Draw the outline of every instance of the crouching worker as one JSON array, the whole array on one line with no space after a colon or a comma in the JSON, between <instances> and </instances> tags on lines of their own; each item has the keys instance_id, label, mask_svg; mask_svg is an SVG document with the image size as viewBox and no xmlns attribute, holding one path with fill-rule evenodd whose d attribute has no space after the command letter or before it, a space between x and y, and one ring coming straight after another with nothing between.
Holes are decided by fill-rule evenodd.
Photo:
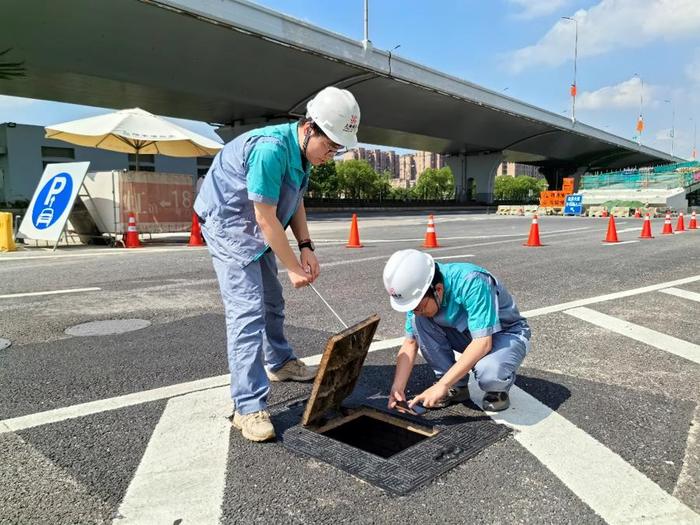
<instances>
[{"instance_id":1,"label":"crouching worker","mask_svg":"<svg viewBox=\"0 0 700 525\"><path fill-rule=\"evenodd\" d=\"M333 158L341 147L355 147L360 114L358 105L350 91L330 87L321 91L307 104L307 117L297 122L266 127L243 134L227 144L216 156L195 202L195 207L218 280L226 316L228 362L231 375L231 395L235 409L232 423L250 441L264 441L275 438L275 433L266 404L270 381L307 381L314 378L316 370L308 367L296 357L284 333L284 301L275 258L281 261L294 288L304 287L316 279L320 270L308 229L303 199L308 184L311 165L318 165ZM289 244L285 231L289 225L298 243L299 253L298 259Z\"/></svg>"},{"instance_id":2,"label":"crouching worker","mask_svg":"<svg viewBox=\"0 0 700 525\"><path fill-rule=\"evenodd\" d=\"M413 368L418 349L434 372L437 382L409 402L409 406L420 403L427 408L442 408L451 404L463 402L469 398L468 384L469 372L473 370L478 385L484 391L483 408L488 411L500 411L509 407L509 390L514 382L517 370L529 350L530 329L507 290L486 270L473 264L463 263L437 264L429 254L414 250L402 250L393 254L385 266L383 277L385 287L390 296L391 307L400 312L406 312L405 338L398 354L396 370L388 405L392 410L400 402L405 401L405 389ZM462 354L456 361L454 351Z\"/></svg>"}]
</instances>

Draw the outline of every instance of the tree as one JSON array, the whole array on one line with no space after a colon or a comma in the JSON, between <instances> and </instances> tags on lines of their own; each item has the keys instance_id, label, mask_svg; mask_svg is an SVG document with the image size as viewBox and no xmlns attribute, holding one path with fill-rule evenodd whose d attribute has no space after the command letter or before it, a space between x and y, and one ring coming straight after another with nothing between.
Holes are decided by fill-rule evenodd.
<instances>
[{"instance_id":1,"label":"tree","mask_svg":"<svg viewBox=\"0 0 700 525\"><path fill-rule=\"evenodd\" d=\"M450 199L454 198L454 179L450 167L444 167L439 169L427 168L419 177L413 192L416 197L424 199Z\"/></svg>"},{"instance_id":2,"label":"tree","mask_svg":"<svg viewBox=\"0 0 700 525\"><path fill-rule=\"evenodd\" d=\"M312 166L309 184L309 191L312 197L324 197L337 198L339 190L338 181L338 176L335 162L331 160L317 166Z\"/></svg>"},{"instance_id":3,"label":"tree","mask_svg":"<svg viewBox=\"0 0 700 525\"><path fill-rule=\"evenodd\" d=\"M338 163L336 168L338 176L338 187L345 197L349 197L355 199L363 199L372 198L378 194L377 185L379 177L367 161L361 160L349 160Z\"/></svg>"},{"instance_id":4,"label":"tree","mask_svg":"<svg viewBox=\"0 0 700 525\"><path fill-rule=\"evenodd\" d=\"M546 190L547 186L546 180L527 176L509 177L511 176L496 176L494 186L494 200L499 201L524 202L535 202L539 197L540 192Z\"/></svg>"}]
</instances>

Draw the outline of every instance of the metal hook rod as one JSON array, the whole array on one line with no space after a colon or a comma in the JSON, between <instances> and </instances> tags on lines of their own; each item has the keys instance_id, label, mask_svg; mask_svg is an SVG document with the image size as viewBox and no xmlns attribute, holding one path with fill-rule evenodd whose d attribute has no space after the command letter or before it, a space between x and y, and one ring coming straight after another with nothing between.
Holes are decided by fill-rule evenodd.
<instances>
[{"instance_id":1,"label":"metal hook rod","mask_svg":"<svg viewBox=\"0 0 700 525\"><path fill-rule=\"evenodd\" d=\"M336 312L317 290L310 282L309 284L310 288L314 291L323 302L347 330L348 326L341 318Z\"/></svg>"}]
</instances>

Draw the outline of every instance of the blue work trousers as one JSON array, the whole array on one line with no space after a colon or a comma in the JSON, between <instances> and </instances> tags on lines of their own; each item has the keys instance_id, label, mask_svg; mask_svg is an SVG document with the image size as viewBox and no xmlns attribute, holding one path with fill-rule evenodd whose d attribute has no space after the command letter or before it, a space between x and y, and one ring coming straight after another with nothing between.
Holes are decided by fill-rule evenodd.
<instances>
[{"instance_id":1,"label":"blue work trousers","mask_svg":"<svg viewBox=\"0 0 700 525\"><path fill-rule=\"evenodd\" d=\"M492 335L492 350L474 365L473 371L479 387L486 392L508 392L515 380L517 370L530 348L529 340L523 335L503 332L499 332ZM469 332L462 332L454 328L439 325L429 318L421 316L414 316L414 332L416 336L421 354L433 371L438 379L443 376L456 361L454 351L462 353L472 340ZM469 375L465 375L455 386L464 387L468 384Z\"/></svg>"},{"instance_id":2,"label":"blue work trousers","mask_svg":"<svg viewBox=\"0 0 700 525\"><path fill-rule=\"evenodd\" d=\"M282 293L282 286L277 277L278 271L274 253L269 251L243 268L223 251L219 250L221 239L213 238L206 223L202 228L218 279L226 317L228 362L231 375L231 395L236 411L243 415L266 409L266 402L269 389L269 382L264 367L276 371L289 361L296 358L283 332L285 304Z\"/></svg>"}]
</instances>

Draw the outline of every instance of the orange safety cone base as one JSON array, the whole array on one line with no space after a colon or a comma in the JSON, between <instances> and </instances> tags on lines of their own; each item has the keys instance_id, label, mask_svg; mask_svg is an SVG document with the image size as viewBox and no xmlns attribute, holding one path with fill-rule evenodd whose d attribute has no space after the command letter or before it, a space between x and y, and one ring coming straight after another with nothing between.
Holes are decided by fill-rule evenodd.
<instances>
[{"instance_id":1,"label":"orange safety cone base","mask_svg":"<svg viewBox=\"0 0 700 525\"><path fill-rule=\"evenodd\" d=\"M528 241L522 245L528 247L539 247L544 246L540 241L538 220L535 214L532 221L528 239Z\"/></svg>"},{"instance_id":2,"label":"orange safety cone base","mask_svg":"<svg viewBox=\"0 0 700 525\"><path fill-rule=\"evenodd\" d=\"M353 214L352 217L350 236L347 245L346 243L346 248L362 248L363 246L360 241L359 230L357 218L357 214Z\"/></svg>"},{"instance_id":3,"label":"orange safety cone base","mask_svg":"<svg viewBox=\"0 0 700 525\"><path fill-rule=\"evenodd\" d=\"M197 215L193 211L192 218L192 222L191 231L189 239L188 246L195 247L206 246L202 235L200 226L199 221Z\"/></svg>"},{"instance_id":4,"label":"orange safety cone base","mask_svg":"<svg viewBox=\"0 0 700 525\"><path fill-rule=\"evenodd\" d=\"M132 212L128 212L128 221L127 232L123 236L123 243L125 248L142 248L143 246L140 241L138 231L137 231L135 214Z\"/></svg>"},{"instance_id":5,"label":"orange safety cone base","mask_svg":"<svg viewBox=\"0 0 700 525\"><path fill-rule=\"evenodd\" d=\"M426 232L422 246L424 248L439 248L440 246L437 239L437 235L435 230L434 219L432 214L429 216L427 228Z\"/></svg>"},{"instance_id":6,"label":"orange safety cone base","mask_svg":"<svg viewBox=\"0 0 700 525\"><path fill-rule=\"evenodd\" d=\"M603 242L610 243L615 243L619 242L617 234L615 225L614 216L611 215L609 219L608 229L607 232L606 237Z\"/></svg>"},{"instance_id":7,"label":"orange safety cone base","mask_svg":"<svg viewBox=\"0 0 700 525\"><path fill-rule=\"evenodd\" d=\"M682 213L678 216L678 218L676 228L676 233L686 231L684 221L684 217Z\"/></svg>"}]
</instances>

